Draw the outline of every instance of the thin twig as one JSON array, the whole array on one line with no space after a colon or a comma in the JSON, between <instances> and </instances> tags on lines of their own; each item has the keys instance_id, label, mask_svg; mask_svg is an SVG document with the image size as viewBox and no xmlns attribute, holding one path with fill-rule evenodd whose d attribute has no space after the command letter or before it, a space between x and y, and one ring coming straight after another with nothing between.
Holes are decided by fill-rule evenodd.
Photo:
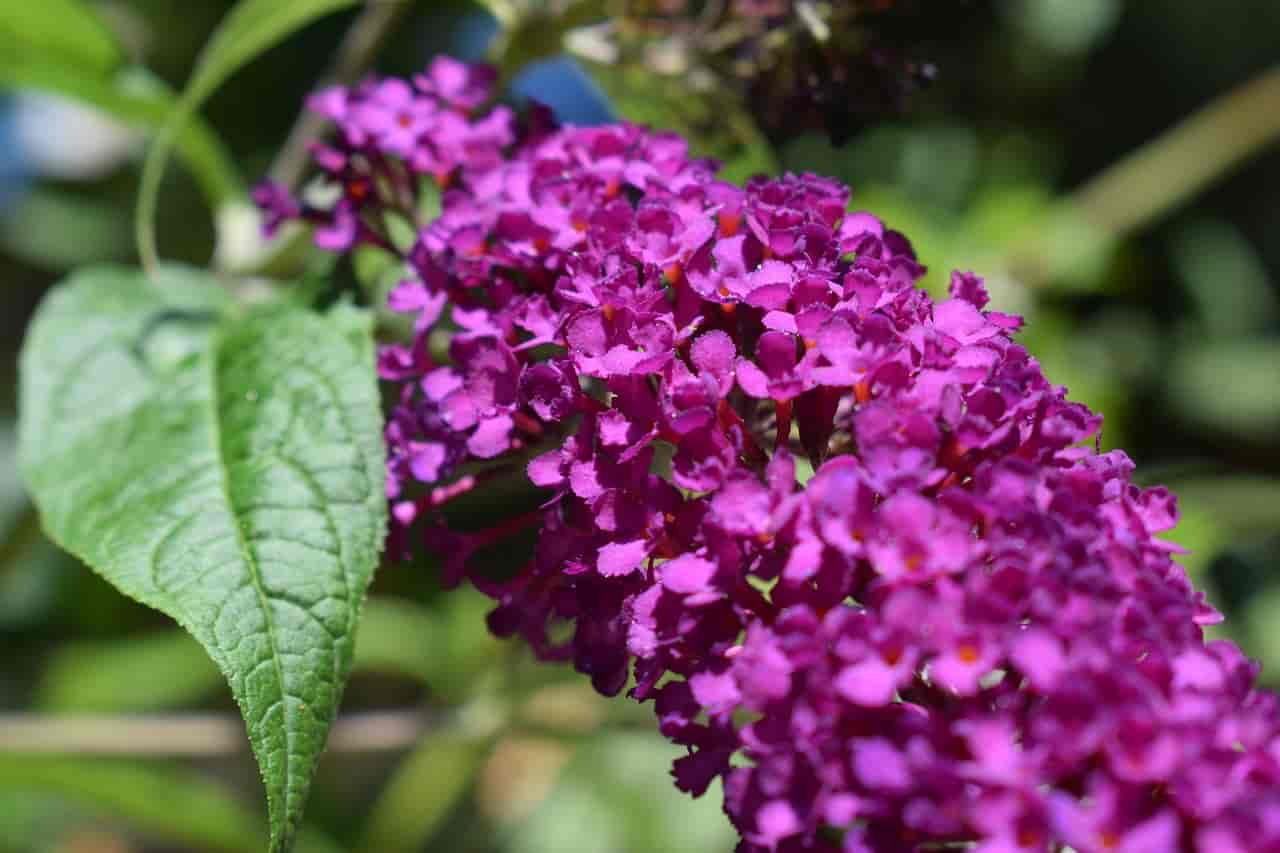
<instances>
[{"instance_id":1,"label":"thin twig","mask_svg":"<svg viewBox=\"0 0 1280 853\"><path fill-rule=\"evenodd\" d=\"M330 69L321 79L319 87L353 84L371 66L381 43L391 31L400 17L411 5L410 0L370 0L352 24L338 48ZM307 143L320 135L325 125L325 119L304 108L300 113L269 171L270 178L289 187L295 186L304 173L308 162Z\"/></svg>"},{"instance_id":2,"label":"thin twig","mask_svg":"<svg viewBox=\"0 0 1280 853\"><path fill-rule=\"evenodd\" d=\"M0 715L0 752L96 756L120 756L215 757L247 752L249 745L242 720L230 714L198 714L145 716L57 715L12 713ZM392 752L407 749L419 740L424 733L435 726L431 716L417 709L352 713L338 718L331 729L327 748L330 752L353 753Z\"/></svg>"}]
</instances>

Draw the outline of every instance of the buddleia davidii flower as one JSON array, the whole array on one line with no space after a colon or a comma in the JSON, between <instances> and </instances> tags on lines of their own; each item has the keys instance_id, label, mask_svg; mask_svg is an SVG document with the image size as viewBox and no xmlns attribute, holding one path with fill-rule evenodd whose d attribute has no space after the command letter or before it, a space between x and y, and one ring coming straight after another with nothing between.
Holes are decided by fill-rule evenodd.
<instances>
[{"instance_id":1,"label":"buddleia davidii flower","mask_svg":"<svg viewBox=\"0 0 1280 853\"><path fill-rule=\"evenodd\" d=\"M672 768L679 787L699 795L719 777L744 850L899 851L969 843L984 851L1197 849L1277 845L1277 700L1253 689L1257 668L1228 643L1204 643L1200 627L1216 619L1158 536L1177 520L1169 493L1133 486L1128 458L1087 448L1101 420L1049 382L1014 336L1022 321L994 311L977 276L954 274L950 299L936 303L914 285L923 272L907 240L869 214L848 211L848 189L812 175L753 180L741 189L716 181L711 164L691 159L678 137L622 126L512 130L513 148L481 146L454 167L440 215L401 256L414 275L392 293L392 306L416 316L414 342L383 349L378 370L401 391L386 427L395 548L440 551L451 583L467 576L498 603L489 621L496 634L523 636L543 659L571 661L601 691L653 702L661 732L688 751ZM439 507L490 477L521 470L547 494L543 508L484 531L449 531ZM534 554L509 582L470 575L468 555L534 523L542 528ZM376 97L369 87L328 104L356 163L392 159L370 122L349 116L351 101ZM450 116L471 107L479 90L451 71L437 92L419 82L409 99L435 97ZM403 103L403 86L382 87L377 109ZM446 359L429 343L443 329L451 335ZM375 193L362 217L391 203ZM800 460L815 472L801 484Z\"/></svg>"}]
</instances>

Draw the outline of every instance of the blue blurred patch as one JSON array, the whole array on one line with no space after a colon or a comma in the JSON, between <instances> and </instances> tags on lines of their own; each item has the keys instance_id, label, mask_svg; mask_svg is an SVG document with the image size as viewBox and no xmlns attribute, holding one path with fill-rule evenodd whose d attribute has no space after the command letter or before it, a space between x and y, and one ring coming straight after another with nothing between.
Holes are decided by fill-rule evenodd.
<instances>
[{"instance_id":1,"label":"blue blurred patch","mask_svg":"<svg viewBox=\"0 0 1280 853\"><path fill-rule=\"evenodd\" d=\"M605 94L575 60L563 55L529 64L515 76L510 86L511 92L520 103L531 99L541 102L550 108L561 123L581 125L592 125L608 123L616 120ZM491 39L498 33L498 22L486 12L466 16L458 25L449 51L457 58L472 61L482 61Z\"/></svg>"},{"instance_id":2,"label":"blue blurred patch","mask_svg":"<svg viewBox=\"0 0 1280 853\"><path fill-rule=\"evenodd\" d=\"M15 123L16 103L14 97L0 95L0 216L5 215L12 204L21 196L29 181L29 168L22 156L15 134Z\"/></svg>"},{"instance_id":3,"label":"blue blurred patch","mask_svg":"<svg viewBox=\"0 0 1280 853\"><path fill-rule=\"evenodd\" d=\"M520 100L534 99L550 107L560 122L578 125L596 125L616 121L605 94L575 60L564 55L530 64L515 77L511 85L511 91Z\"/></svg>"}]
</instances>

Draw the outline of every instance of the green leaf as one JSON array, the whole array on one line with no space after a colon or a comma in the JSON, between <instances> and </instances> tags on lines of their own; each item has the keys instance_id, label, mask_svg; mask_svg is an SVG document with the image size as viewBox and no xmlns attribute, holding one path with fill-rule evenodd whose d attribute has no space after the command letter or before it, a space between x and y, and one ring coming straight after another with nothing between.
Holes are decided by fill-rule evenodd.
<instances>
[{"instance_id":1,"label":"green leaf","mask_svg":"<svg viewBox=\"0 0 1280 853\"><path fill-rule=\"evenodd\" d=\"M50 756L0 755L0 792L53 795L103 817L113 818L143 833L194 849L232 853L260 853L264 831L259 818L219 786L200 774L151 763ZM334 843L312 828L304 828L299 836L298 853L332 853L338 849ZM64 809L59 821L64 827L68 818Z\"/></svg>"},{"instance_id":2,"label":"green leaf","mask_svg":"<svg viewBox=\"0 0 1280 853\"><path fill-rule=\"evenodd\" d=\"M55 793L88 808L118 818L140 830L196 849L237 853L255 853L262 848L262 828L255 817L215 784L198 775L146 764L80 758L10 755L0 755L0 789Z\"/></svg>"},{"instance_id":3,"label":"green leaf","mask_svg":"<svg viewBox=\"0 0 1280 853\"><path fill-rule=\"evenodd\" d=\"M357 851L361 853L409 853L423 850L470 788L473 779L491 745L489 734L445 730L427 735L399 766L374 805Z\"/></svg>"},{"instance_id":4,"label":"green leaf","mask_svg":"<svg viewBox=\"0 0 1280 853\"><path fill-rule=\"evenodd\" d=\"M1261 444L1273 441L1280 424L1280 383L1276 379L1276 365L1280 363L1280 340L1267 336L1235 338L1207 343L1185 342L1164 372L1169 399L1177 411L1187 419L1231 437L1234 442L1248 441Z\"/></svg>"},{"instance_id":5,"label":"green leaf","mask_svg":"<svg viewBox=\"0 0 1280 853\"><path fill-rule=\"evenodd\" d=\"M100 641L70 644L59 649L46 665L36 691L34 706L54 712L138 712L159 710L192 705L222 684L222 677L199 644L183 631L173 630L104 644Z\"/></svg>"},{"instance_id":6,"label":"green leaf","mask_svg":"<svg viewBox=\"0 0 1280 853\"><path fill-rule=\"evenodd\" d=\"M41 853L59 849L61 838L84 817L56 795L34 791L0 789L0 853Z\"/></svg>"},{"instance_id":7,"label":"green leaf","mask_svg":"<svg viewBox=\"0 0 1280 853\"><path fill-rule=\"evenodd\" d=\"M49 60L60 61L86 71L108 71L122 61L122 53L113 36L91 6L78 0L15 0L0 4L0 44L18 45Z\"/></svg>"},{"instance_id":8,"label":"green leaf","mask_svg":"<svg viewBox=\"0 0 1280 853\"><path fill-rule=\"evenodd\" d=\"M355 669L364 672L376 672L405 677L432 687L438 651L433 641L439 630L430 610L410 601L385 597L371 597L367 603L355 652Z\"/></svg>"},{"instance_id":9,"label":"green leaf","mask_svg":"<svg viewBox=\"0 0 1280 853\"><path fill-rule=\"evenodd\" d=\"M141 256L148 267L154 267L158 261L154 229L160 181L170 151L178 134L203 103L222 83L255 57L268 50L305 25L322 16L356 4L356 0L241 0L224 18L200 57L183 93L163 129L152 145L143 167L136 212L136 237Z\"/></svg>"},{"instance_id":10,"label":"green leaf","mask_svg":"<svg viewBox=\"0 0 1280 853\"><path fill-rule=\"evenodd\" d=\"M89 262L101 262L125 257L131 251L129 225L119 213L119 206L110 200L102 199L82 190L38 185L9 203L5 216L0 219L0 246L11 256L31 264L64 271ZM67 240L66 234L76 234L76 240Z\"/></svg>"},{"instance_id":11,"label":"green leaf","mask_svg":"<svg viewBox=\"0 0 1280 853\"><path fill-rule=\"evenodd\" d=\"M9 53L0 42L0 89L35 90L60 95L100 109L126 123L154 130L163 126L175 108L175 98L162 81L140 68L127 69L110 75L101 75L70 66L47 61L44 57ZM199 183L210 204L216 208L231 198L243 195L244 189L237 167L221 141L205 122L195 119L183 127L173 140L178 152Z\"/></svg>"},{"instance_id":12,"label":"green leaf","mask_svg":"<svg viewBox=\"0 0 1280 853\"><path fill-rule=\"evenodd\" d=\"M36 314L22 355L19 463L51 537L128 595L168 614L200 641L231 684L266 782L273 849L285 849L293 836L314 770L351 666L354 632L386 525L381 427L368 318L345 306L324 317L294 308L268 306L233 315L217 282L195 271L163 267L152 280L135 269L99 268L78 273L55 289Z\"/></svg>"},{"instance_id":13,"label":"green leaf","mask_svg":"<svg viewBox=\"0 0 1280 853\"><path fill-rule=\"evenodd\" d=\"M158 711L193 705L223 684L223 678L199 644L186 632L175 629L105 643L101 641L68 644L59 649L47 663L35 692L35 706L46 711L108 713ZM436 677L443 670L441 649L446 641L430 610L403 599L369 597L363 608L352 671L385 673L411 679L437 690ZM475 658L474 649L465 649L473 654L461 658L465 662ZM482 642L476 644L481 652L491 645ZM475 614L477 624L483 626L482 614Z\"/></svg>"},{"instance_id":14,"label":"green leaf","mask_svg":"<svg viewBox=\"0 0 1280 853\"><path fill-rule=\"evenodd\" d=\"M565 836L591 839L591 850L659 850L665 853L695 853L732 849L734 833L721 808L722 798L717 790L692 802L670 783L670 764L679 752L655 734L642 734L613 729L584 740L558 775L555 787L528 817L504 828L510 853L557 853L566 849Z\"/></svg>"}]
</instances>

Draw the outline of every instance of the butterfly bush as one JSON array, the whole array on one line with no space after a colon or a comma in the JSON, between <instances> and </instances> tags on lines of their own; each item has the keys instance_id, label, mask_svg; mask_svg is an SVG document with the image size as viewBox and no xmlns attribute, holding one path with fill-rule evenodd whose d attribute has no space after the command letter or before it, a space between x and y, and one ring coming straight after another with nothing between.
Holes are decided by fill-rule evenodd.
<instances>
[{"instance_id":1,"label":"butterfly bush","mask_svg":"<svg viewBox=\"0 0 1280 853\"><path fill-rule=\"evenodd\" d=\"M441 59L413 80L383 79L317 93L309 105L337 126L333 143L313 146L314 162L338 199L319 207L266 184L256 192L270 228L294 218L314 223L316 243L339 253L370 245L399 253L409 274L390 294L390 308L414 316L414 340L382 349L378 371L398 396L386 428L394 552L438 552L450 583L468 578L498 602L488 621L496 634L523 636L542 659L571 661L601 691L652 703L661 733L687 751L672 768L677 786L699 796L718 778L743 851L904 851L969 847L985 853L1073 849L1085 853L1280 851L1280 716L1275 695L1253 689L1259 667L1227 641L1205 642L1201 627L1219 620L1171 557L1178 549L1159 537L1178 517L1172 494L1133 485L1127 456L1093 448L1101 419L1049 381L1015 337L1022 320L990 309L981 278L953 273L948 300L936 302L915 286L924 272L907 239L867 212L851 212L848 188L812 174L752 179L742 188L717 180L715 163L690 157L681 137L626 124L557 128L537 109L523 122L503 106L486 110L493 72ZM537 512L480 532L448 529L440 508L514 467L549 494ZM469 556L535 524L540 530L533 557L508 581L470 572ZM424 186L442 189L440 214L418 222ZM396 216L415 225L413 245L397 244L386 223Z\"/></svg>"}]
</instances>

